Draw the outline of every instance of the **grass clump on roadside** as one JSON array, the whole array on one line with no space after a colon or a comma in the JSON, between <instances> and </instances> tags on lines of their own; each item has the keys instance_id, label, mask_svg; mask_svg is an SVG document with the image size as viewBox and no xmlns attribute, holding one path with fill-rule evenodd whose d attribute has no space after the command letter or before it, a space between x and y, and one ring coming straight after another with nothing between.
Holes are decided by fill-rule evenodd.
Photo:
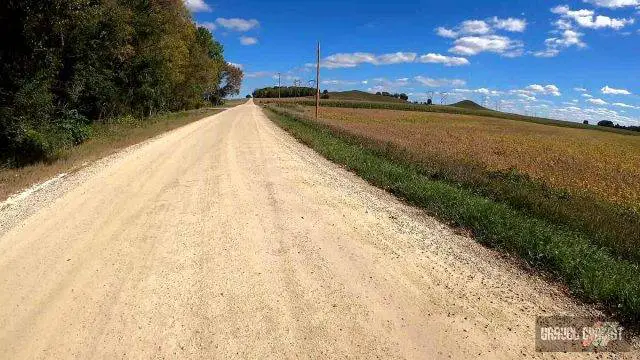
<instances>
[{"instance_id":1,"label":"grass clump on roadside","mask_svg":"<svg viewBox=\"0 0 640 360\"><path fill-rule=\"evenodd\" d=\"M63 172L71 171L80 167L85 163L99 159L125 147L135 144L160 134L222 111L222 109L204 108L195 110L162 114L143 119L130 116L124 116L89 125L86 130L87 137L83 143L73 146L60 149L56 158L46 162L41 162L17 168L0 168L0 201L5 199L14 192Z\"/></svg>"},{"instance_id":2,"label":"grass clump on roadside","mask_svg":"<svg viewBox=\"0 0 640 360\"><path fill-rule=\"evenodd\" d=\"M625 319L632 321L640 321L640 270L636 262L616 258L605 249L594 244L592 240L582 234L529 215L508 205L483 196L469 189L425 176L418 165L395 160L357 138L276 108L270 107L269 115L277 124L301 141L332 161L343 165L371 183L387 190L426 210L430 213L454 225L471 229L479 242L519 256L532 266L548 271L566 283L575 294L589 301L602 303Z\"/></svg>"}]
</instances>

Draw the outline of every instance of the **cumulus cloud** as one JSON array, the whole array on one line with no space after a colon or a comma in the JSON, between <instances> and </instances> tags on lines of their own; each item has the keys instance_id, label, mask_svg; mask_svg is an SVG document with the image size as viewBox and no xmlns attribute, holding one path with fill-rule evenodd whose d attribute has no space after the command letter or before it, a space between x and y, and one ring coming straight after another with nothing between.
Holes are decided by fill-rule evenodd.
<instances>
[{"instance_id":1,"label":"cumulus cloud","mask_svg":"<svg viewBox=\"0 0 640 360\"><path fill-rule=\"evenodd\" d=\"M523 43L504 36L494 35L487 35L485 36L468 36L460 38L454 41L453 47L448 50L451 52L459 55L472 56L484 52L491 52L499 54L506 57L515 57L523 55Z\"/></svg>"},{"instance_id":2,"label":"cumulus cloud","mask_svg":"<svg viewBox=\"0 0 640 360\"><path fill-rule=\"evenodd\" d=\"M527 19L509 18L503 19L496 17L483 20L467 20L462 22L454 28L439 27L435 30L438 35L446 38L455 39L453 45L449 50L449 52L460 55L471 56L476 55L482 52L491 52L499 54L506 57L514 57L521 56L524 52L524 45L521 41L513 40L506 36L495 34L499 30L514 32L524 32L527 26Z\"/></svg>"},{"instance_id":3,"label":"cumulus cloud","mask_svg":"<svg viewBox=\"0 0 640 360\"><path fill-rule=\"evenodd\" d=\"M630 94L632 93L625 89L618 89L612 88L608 86L606 86L601 89L602 94L613 95L632 95Z\"/></svg>"},{"instance_id":4,"label":"cumulus cloud","mask_svg":"<svg viewBox=\"0 0 640 360\"><path fill-rule=\"evenodd\" d=\"M242 36L239 39L241 44L247 46L254 45L258 43L258 39L254 37Z\"/></svg>"},{"instance_id":5,"label":"cumulus cloud","mask_svg":"<svg viewBox=\"0 0 640 360\"><path fill-rule=\"evenodd\" d=\"M419 56L413 52L400 52L377 55L371 53L357 52L355 53L339 53L328 56L321 61L321 66L329 69L340 68L352 68L362 64L383 65L420 62L421 63L439 63L448 66L460 66L470 64L467 59L459 57L450 57L432 53ZM315 64L307 64L308 67L313 67Z\"/></svg>"},{"instance_id":6,"label":"cumulus cloud","mask_svg":"<svg viewBox=\"0 0 640 360\"><path fill-rule=\"evenodd\" d=\"M628 25L634 24L634 19L616 18L612 18L600 15L596 15L594 11L585 9L577 10L571 10L567 5L561 5L551 9L552 13L560 15L563 19L572 19L577 25L581 27L593 29L610 28L618 30Z\"/></svg>"},{"instance_id":7,"label":"cumulus cloud","mask_svg":"<svg viewBox=\"0 0 640 360\"><path fill-rule=\"evenodd\" d=\"M561 94L559 88L555 85L546 85L544 86L536 84L532 84L524 89L533 93L541 94L546 95L560 96Z\"/></svg>"},{"instance_id":8,"label":"cumulus cloud","mask_svg":"<svg viewBox=\"0 0 640 360\"><path fill-rule=\"evenodd\" d=\"M587 92L587 89L579 87L576 87L572 90L579 92Z\"/></svg>"},{"instance_id":9,"label":"cumulus cloud","mask_svg":"<svg viewBox=\"0 0 640 360\"><path fill-rule=\"evenodd\" d=\"M455 38L459 36L458 32L454 31L454 30L442 27L438 27L436 30L437 35L447 38Z\"/></svg>"},{"instance_id":10,"label":"cumulus cloud","mask_svg":"<svg viewBox=\"0 0 640 360\"><path fill-rule=\"evenodd\" d=\"M513 32L524 32L527 26L527 19L509 18L503 19L495 17L485 20L468 20L464 21L454 28L452 29L444 27L440 27L436 28L436 33L442 37L454 39L459 37L468 36L486 35L494 33L497 30L503 30Z\"/></svg>"},{"instance_id":11,"label":"cumulus cloud","mask_svg":"<svg viewBox=\"0 0 640 360\"><path fill-rule=\"evenodd\" d=\"M461 22L459 33L463 34L478 35L484 35L490 33L492 30L490 26L486 22L482 20L469 20Z\"/></svg>"},{"instance_id":12,"label":"cumulus cloud","mask_svg":"<svg viewBox=\"0 0 640 360\"><path fill-rule=\"evenodd\" d=\"M523 89L510 90L509 94L516 95L521 98L529 100L536 100L536 95L544 95L561 96L561 92L557 86L552 84L546 85L532 84Z\"/></svg>"},{"instance_id":13,"label":"cumulus cloud","mask_svg":"<svg viewBox=\"0 0 640 360\"><path fill-rule=\"evenodd\" d=\"M545 40L545 50L539 51L534 53L534 56L541 57L554 57L558 55L562 50L574 46L580 48L586 47L586 44L582 41L582 37L584 34L571 29L566 29L561 32L560 36L549 38Z\"/></svg>"},{"instance_id":14,"label":"cumulus cloud","mask_svg":"<svg viewBox=\"0 0 640 360\"><path fill-rule=\"evenodd\" d=\"M423 55L419 57L418 61L422 63L438 63L443 64L446 66L458 66L469 65L470 63L466 58L460 57L452 57L439 54L429 53L430 54Z\"/></svg>"},{"instance_id":15,"label":"cumulus cloud","mask_svg":"<svg viewBox=\"0 0 640 360\"><path fill-rule=\"evenodd\" d=\"M228 18L217 18L215 23L219 26L229 30L241 32L245 32L255 28L259 27L259 22L255 19Z\"/></svg>"},{"instance_id":16,"label":"cumulus cloud","mask_svg":"<svg viewBox=\"0 0 640 360\"><path fill-rule=\"evenodd\" d=\"M524 19L510 18L504 19L500 19L495 17L490 21L496 29L499 29L512 32L524 32L527 26L527 21Z\"/></svg>"},{"instance_id":17,"label":"cumulus cloud","mask_svg":"<svg viewBox=\"0 0 640 360\"><path fill-rule=\"evenodd\" d=\"M464 86L466 85L466 81L459 79L437 79L421 76L417 76L413 78L417 82L428 87L445 87Z\"/></svg>"},{"instance_id":18,"label":"cumulus cloud","mask_svg":"<svg viewBox=\"0 0 640 360\"><path fill-rule=\"evenodd\" d=\"M597 98L591 98L587 100L589 102L596 105L606 105L609 104L605 101L601 99Z\"/></svg>"},{"instance_id":19,"label":"cumulus cloud","mask_svg":"<svg viewBox=\"0 0 640 360\"><path fill-rule=\"evenodd\" d=\"M187 8L188 9L192 12L208 12L212 11L212 8L203 0L183 0L184 3Z\"/></svg>"},{"instance_id":20,"label":"cumulus cloud","mask_svg":"<svg viewBox=\"0 0 640 360\"><path fill-rule=\"evenodd\" d=\"M600 7L604 7L614 9L618 8L636 6L640 6L640 0L583 0L587 3Z\"/></svg>"},{"instance_id":21,"label":"cumulus cloud","mask_svg":"<svg viewBox=\"0 0 640 360\"><path fill-rule=\"evenodd\" d=\"M568 5L560 5L551 9L552 13L559 15L559 19L554 22L556 30L552 31L553 36L545 40L545 49L534 53L536 57L555 57L563 50L572 47L583 48L587 46L581 38L585 35L576 29L578 28L599 29L610 28L614 30L619 30L624 27L635 23L635 20L631 18L611 18L606 16L598 15L592 10L585 9L577 10L572 10Z\"/></svg>"}]
</instances>

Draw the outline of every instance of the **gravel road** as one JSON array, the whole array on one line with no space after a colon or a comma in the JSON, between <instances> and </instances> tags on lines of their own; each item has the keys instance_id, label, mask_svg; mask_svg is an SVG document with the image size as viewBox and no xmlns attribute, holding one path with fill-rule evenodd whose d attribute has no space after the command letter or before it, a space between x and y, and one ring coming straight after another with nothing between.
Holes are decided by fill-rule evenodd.
<instances>
[{"instance_id":1,"label":"gravel road","mask_svg":"<svg viewBox=\"0 0 640 360\"><path fill-rule=\"evenodd\" d=\"M121 358L402 358L505 359L542 356L534 351L534 316L557 314L586 315L595 311L570 300L560 288L524 271L499 255L315 154L270 122L258 107L249 102L132 147L40 187L27 196L18 197L0 207L0 359ZM545 358L575 358L573 354L546 354Z\"/></svg>"}]
</instances>

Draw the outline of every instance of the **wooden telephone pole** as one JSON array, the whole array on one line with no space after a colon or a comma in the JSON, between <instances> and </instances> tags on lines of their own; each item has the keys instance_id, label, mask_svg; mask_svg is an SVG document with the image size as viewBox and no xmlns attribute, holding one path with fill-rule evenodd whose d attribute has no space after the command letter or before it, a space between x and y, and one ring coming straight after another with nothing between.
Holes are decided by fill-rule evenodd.
<instances>
[{"instance_id":1,"label":"wooden telephone pole","mask_svg":"<svg viewBox=\"0 0 640 360\"><path fill-rule=\"evenodd\" d=\"M316 83L316 101L315 118L318 119L319 110L320 94L320 89L319 85L320 83L319 79L320 73L320 44L318 41L317 46L317 62Z\"/></svg>"},{"instance_id":2,"label":"wooden telephone pole","mask_svg":"<svg viewBox=\"0 0 640 360\"><path fill-rule=\"evenodd\" d=\"M281 84L281 74L282 73L278 72L278 97L280 100L281 96L280 92Z\"/></svg>"}]
</instances>

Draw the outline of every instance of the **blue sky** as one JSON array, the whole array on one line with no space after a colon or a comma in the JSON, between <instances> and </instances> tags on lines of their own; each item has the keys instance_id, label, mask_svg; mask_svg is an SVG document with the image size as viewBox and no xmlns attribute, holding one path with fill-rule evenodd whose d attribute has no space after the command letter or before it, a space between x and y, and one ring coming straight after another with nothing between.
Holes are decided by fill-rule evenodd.
<instances>
[{"instance_id":1,"label":"blue sky","mask_svg":"<svg viewBox=\"0 0 640 360\"><path fill-rule=\"evenodd\" d=\"M440 1L399 1L375 3L368 1L243 1L185 0L197 23L209 28L216 39L224 45L226 60L242 66L245 76L241 96L251 93L255 88L276 85L279 71L284 85L290 85L298 78L304 83L314 78L315 42L321 41L321 89L403 92L409 94L411 100L425 101L430 92L435 92L434 102L440 102L439 93L447 92L447 103L467 98L501 110L577 121L609 119L622 124L640 125L640 0L586 0L564 1L547 0L475 1L460 0Z\"/></svg>"}]
</instances>

